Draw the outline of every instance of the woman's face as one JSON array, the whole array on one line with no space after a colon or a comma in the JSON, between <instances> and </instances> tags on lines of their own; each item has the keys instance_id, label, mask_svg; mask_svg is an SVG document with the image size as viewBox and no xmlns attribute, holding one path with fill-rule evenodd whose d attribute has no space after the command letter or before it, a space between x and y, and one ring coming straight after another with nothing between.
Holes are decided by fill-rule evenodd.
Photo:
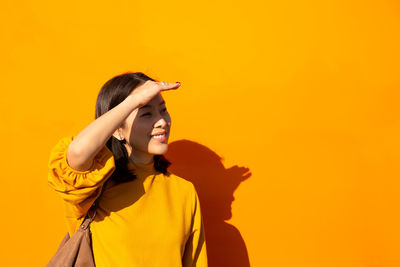
<instances>
[{"instance_id":1,"label":"woman's face","mask_svg":"<svg viewBox=\"0 0 400 267\"><path fill-rule=\"evenodd\" d=\"M125 121L125 125L121 129L121 135L127 142L125 145L130 159L135 163L144 164L152 162L154 155L158 155L166 153L168 148L168 141L171 123L171 119L166 107L165 101L159 93L149 102L144 106L135 110L129 115Z\"/></svg>"}]
</instances>

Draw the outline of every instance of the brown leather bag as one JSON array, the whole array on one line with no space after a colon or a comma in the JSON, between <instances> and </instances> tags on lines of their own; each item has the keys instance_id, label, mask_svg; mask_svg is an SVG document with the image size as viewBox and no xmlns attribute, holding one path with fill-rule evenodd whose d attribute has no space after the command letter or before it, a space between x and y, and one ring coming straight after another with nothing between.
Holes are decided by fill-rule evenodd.
<instances>
[{"instance_id":1,"label":"brown leather bag","mask_svg":"<svg viewBox=\"0 0 400 267\"><path fill-rule=\"evenodd\" d=\"M103 184L102 191L99 196L93 204L86 215L85 219L78 230L70 237L69 233L67 232L54 256L46 266L47 267L95 267L95 264L92 249L91 239L90 224L94 218L96 214L96 208L98 204L100 198L105 188L107 181ZM93 209L93 215L89 217L89 212Z\"/></svg>"}]
</instances>

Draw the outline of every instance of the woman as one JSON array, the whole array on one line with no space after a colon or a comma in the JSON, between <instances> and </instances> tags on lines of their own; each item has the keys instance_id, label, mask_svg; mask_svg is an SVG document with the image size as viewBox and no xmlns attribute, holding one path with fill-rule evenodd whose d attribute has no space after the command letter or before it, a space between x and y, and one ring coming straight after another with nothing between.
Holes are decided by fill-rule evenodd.
<instances>
[{"instance_id":1,"label":"woman","mask_svg":"<svg viewBox=\"0 0 400 267\"><path fill-rule=\"evenodd\" d=\"M91 225L93 253L96 266L164 266L207 266L207 256L204 231L198 195L192 183L168 172L167 168L170 163L162 155L167 151L171 120L160 92L168 90L176 90L181 84L158 82L139 72L118 75L107 81L101 89L97 99L95 120L75 136L64 137L55 145L50 154L48 182L51 187L62 197L70 236L80 227L88 210L101 192L103 185L107 181L99 202L96 215Z\"/></svg>"}]
</instances>

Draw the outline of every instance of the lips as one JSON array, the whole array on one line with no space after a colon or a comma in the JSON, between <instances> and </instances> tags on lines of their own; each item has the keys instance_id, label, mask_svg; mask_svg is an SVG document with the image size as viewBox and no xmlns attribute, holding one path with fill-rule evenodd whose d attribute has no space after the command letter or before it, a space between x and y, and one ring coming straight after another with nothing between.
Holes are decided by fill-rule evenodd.
<instances>
[{"instance_id":1,"label":"lips","mask_svg":"<svg viewBox=\"0 0 400 267\"><path fill-rule=\"evenodd\" d=\"M158 142L162 143L166 143L167 141L167 135L168 131L166 130L162 130L157 132L151 135L151 139L152 139Z\"/></svg>"},{"instance_id":2,"label":"lips","mask_svg":"<svg viewBox=\"0 0 400 267\"><path fill-rule=\"evenodd\" d=\"M156 134L151 137L152 139L162 143L165 143L167 141L167 137L165 132L161 134Z\"/></svg>"},{"instance_id":3,"label":"lips","mask_svg":"<svg viewBox=\"0 0 400 267\"><path fill-rule=\"evenodd\" d=\"M166 136L167 131L163 130L165 131L160 131L151 135L153 137L157 135L160 135L165 134Z\"/></svg>"}]
</instances>

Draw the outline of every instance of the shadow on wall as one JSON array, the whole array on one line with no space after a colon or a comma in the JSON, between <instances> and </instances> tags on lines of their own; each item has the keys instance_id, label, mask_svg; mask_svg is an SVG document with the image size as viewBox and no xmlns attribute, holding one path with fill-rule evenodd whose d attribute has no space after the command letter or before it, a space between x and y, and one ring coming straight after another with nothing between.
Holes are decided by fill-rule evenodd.
<instances>
[{"instance_id":1,"label":"shadow on wall","mask_svg":"<svg viewBox=\"0 0 400 267\"><path fill-rule=\"evenodd\" d=\"M235 267L245 267L250 266L246 245L238 229L225 221L232 217L231 209L231 205L234 199L233 194L236 189L242 181L248 179L251 175L248 168L234 166L228 169L224 167L219 156L214 152L208 148L198 143L187 140L180 140L168 144L168 151L164 156L172 163L168 170L170 172L192 182L195 187L199 197L204 226L209 266L214 267L226 266Z\"/></svg>"}]
</instances>

